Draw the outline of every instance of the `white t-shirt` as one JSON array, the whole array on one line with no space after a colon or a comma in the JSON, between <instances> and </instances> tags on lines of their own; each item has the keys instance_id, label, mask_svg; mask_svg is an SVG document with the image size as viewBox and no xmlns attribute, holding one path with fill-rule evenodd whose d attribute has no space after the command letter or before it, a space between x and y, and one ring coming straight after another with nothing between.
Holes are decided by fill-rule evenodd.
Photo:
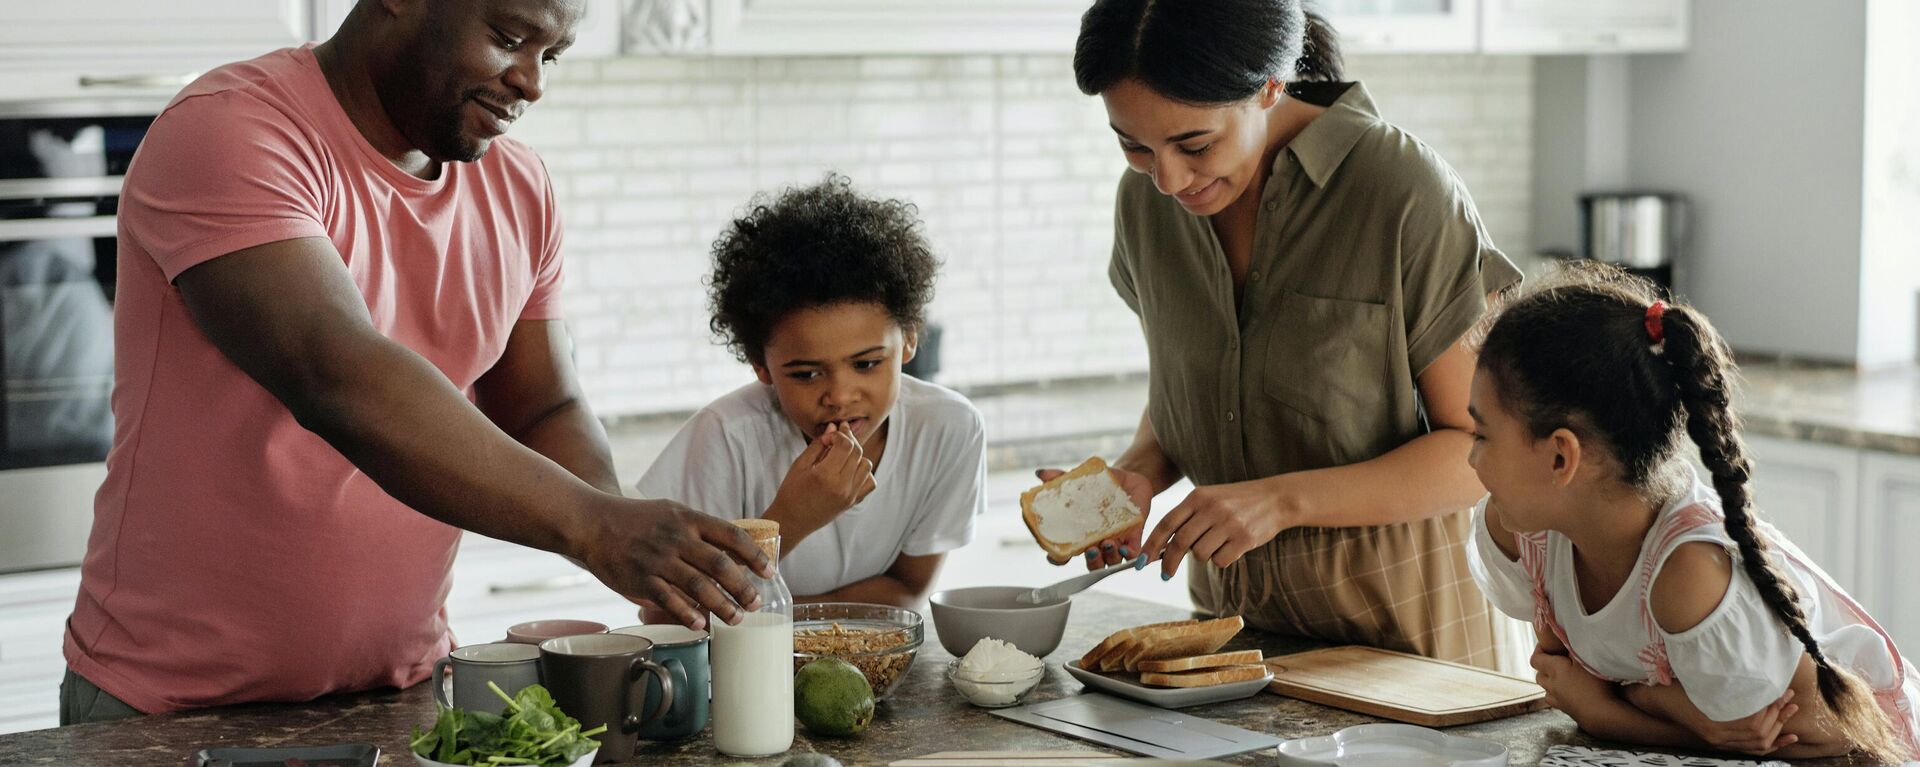
<instances>
[{"instance_id":1,"label":"white t-shirt","mask_svg":"<svg viewBox=\"0 0 1920 767\"><path fill-rule=\"evenodd\" d=\"M801 542L780 563L781 574L795 596L818 595L885 572L899 555L925 556L957 549L971 540L975 515L985 511L985 437L982 417L968 400L947 388L902 375L899 395L890 411L886 449L875 472L875 491ZM670 499L724 520L762 517L793 464L806 447L805 439L780 408L772 387L755 381L710 403L684 425L636 486L643 497Z\"/></svg>"}]
</instances>

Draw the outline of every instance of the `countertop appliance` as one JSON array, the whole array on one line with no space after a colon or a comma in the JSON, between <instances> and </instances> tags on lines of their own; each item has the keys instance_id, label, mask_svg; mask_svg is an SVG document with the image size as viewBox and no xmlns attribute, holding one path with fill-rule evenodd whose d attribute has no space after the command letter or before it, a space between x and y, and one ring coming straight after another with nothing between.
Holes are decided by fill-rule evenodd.
<instances>
[{"instance_id":1,"label":"countertop appliance","mask_svg":"<svg viewBox=\"0 0 1920 767\"><path fill-rule=\"evenodd\" d=\"M1650 279L1669 292L1679 284L1675 271L1684 267L1689 207L1685 198L1673 193L1647 191L1617 191L1584 193L1580 198L1581 242L1580 256L1616 265L1630 272Z\"/></svg>"}]
</instances>

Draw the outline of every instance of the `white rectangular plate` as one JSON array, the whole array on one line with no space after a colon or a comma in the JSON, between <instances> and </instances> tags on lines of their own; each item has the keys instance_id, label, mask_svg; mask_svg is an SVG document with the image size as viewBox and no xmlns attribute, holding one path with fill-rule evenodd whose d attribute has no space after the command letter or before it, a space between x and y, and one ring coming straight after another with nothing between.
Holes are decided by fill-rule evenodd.
<instances>
[{"instance_id":1,"label":"white rectangular plate","mask_svg":"<svg viewBox=\"0 0 1920 767\"><path fill-rule=\"evenodd\" d=\"M1063 664L1067 671L1084 685L1102 692L1169 709L1178 708L1243 699L1258 694L1274 678L1271 669L1261 678L1239 682L1195 688L1169 688L1145 686L1137 682L1138 675L1124 672L1106 673L1084 670L1076 658Z\"/></svg>"}]
</instances>

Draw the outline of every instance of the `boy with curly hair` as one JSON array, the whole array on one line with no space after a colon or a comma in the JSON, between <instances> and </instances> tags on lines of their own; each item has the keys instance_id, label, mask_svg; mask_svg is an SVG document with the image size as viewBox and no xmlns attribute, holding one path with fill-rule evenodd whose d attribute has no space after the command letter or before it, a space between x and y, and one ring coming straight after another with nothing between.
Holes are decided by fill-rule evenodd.
<instances>
[{"instance_id":1,"label":"boy with curly hair","mask_svg":"<svg viewBox=\"0 0 1920 767\"><path fill-rule=\"evenodd\" d=\"M714 267L708 279L712 329L758 378L704 407L681 429L637 485L642 496L674 500L723 519L766 518L782 523L782 576L801 601L858 601L910 607L925 597L946 553L970 542L974 516L985 510L985 442L981 415L961 394L901 373L913 355L939 264L924 237L911 203L862 197L844 176L831 175L819 184L756 197L745 215L728 224L712 248Z\"/></svg>"}]
</instances>

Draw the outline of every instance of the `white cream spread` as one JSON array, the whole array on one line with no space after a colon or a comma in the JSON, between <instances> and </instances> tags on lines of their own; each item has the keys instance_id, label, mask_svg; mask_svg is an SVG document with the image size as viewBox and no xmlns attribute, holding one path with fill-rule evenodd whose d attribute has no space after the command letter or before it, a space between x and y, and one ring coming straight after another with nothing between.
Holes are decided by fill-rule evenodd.
<instances>
[{"instance_id":1,"label":"white cream spread","mask_svg":"<svg viewBox=\"0 0 1920 767\"><path fill-rule=\"evenodd\" d=\"M1064 543L1085 540L1097 532L1114 528L1138 515L1138 508L1107 472L1099 472L1067 480L1056 487L1036 494L1032 501L1033 512L1039 517L1039 534L1047 540Z\"/></svg>"},{"instance_id":2,"label":"white cream spread","mask_svg":"<svg viewBox=\"0 0 1920 767\"><path fill-rule=\"evenodd\" d=\"M1011 644L1002 640L987 637L979 640L961 660L957 672L975 681L1001 681L1024 678L1044 664L1039 658L1021 651Z\"/></svg>"},{"instance_id":3,"label":"white cream spread","mask_svg":"<svg viewBox=\"0 0 1920 767\"><path fill-rule=\"evenodd\" d=\"M973 703L984 706L999 706L1010 705L1039 681L1044 662L1004 641L988 637L980 639L960 661L953 674L953 683Z\"/></svg>"}]
</instances>

